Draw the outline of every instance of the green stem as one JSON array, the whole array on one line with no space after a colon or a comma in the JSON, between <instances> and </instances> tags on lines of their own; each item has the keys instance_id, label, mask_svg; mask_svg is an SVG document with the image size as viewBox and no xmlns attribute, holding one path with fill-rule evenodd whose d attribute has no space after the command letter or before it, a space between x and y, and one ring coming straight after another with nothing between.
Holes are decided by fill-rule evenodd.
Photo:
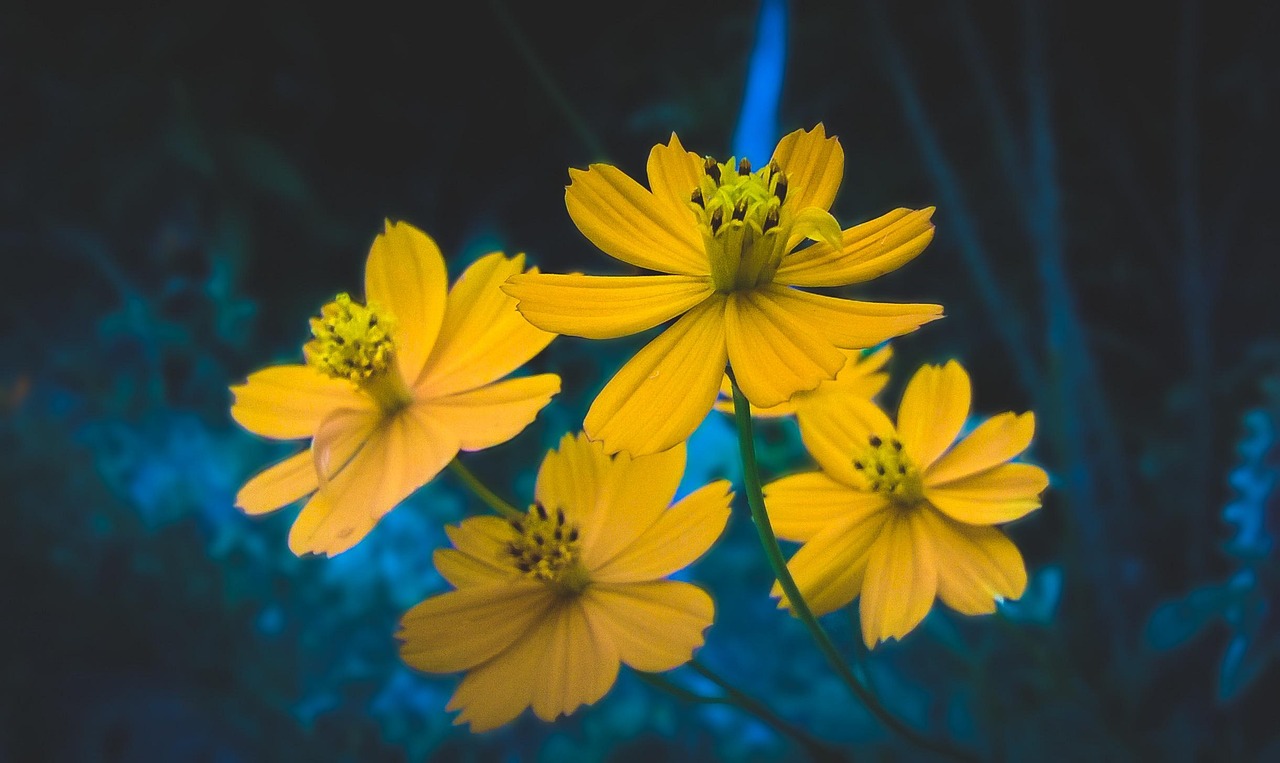
<instances>
[{"instance_id":1,"label":"green stem","mask_svg":"<svg viewBox=\"0 0 1280 763\"><path fill-rule=\"evenodd\" d=\"M508 519L520 519L525 515L500 497L486 486L455 457L448 466L451 472L461 480L472 493L496 512Z\"/></svg>"},{"instance_id":2,"label":"green stem","mask_svg":"<svg viewBox=\"0 0 1280 763\"><path fill-rule=\"evenodd\" d=\"M976 756L942 741L936 741L922 735L895 717L879 703L875 697L855 676L801 595L787 566L765 509L761 482L755 454L752 425L749 403L741 391L734 376L730 373L741 458L748 505L768 561L794 614L810 633L819 648L837 674L850 688L868 710L887 726L904 738L917 746L957 760L976 761Z\"/></svg>"},{"instance_id":3,"label":"green stem","mask_svg":"<svg viewBox=\"0 0 1280 763\"><path fill-rule=\"evenodd\" d=\"M726 693L724 697L708 697L689 690L658 674L637 671L637 675L648 684L671 694L681 700L697 704L721 704L734 706L754 716L783 736L789 738L808 752L814 760L835 762L848 760L841 752L810 736L801 729L782 718L761 702L730 685L707 668L692 660L688 665L698 673L714 683Z\"/></svg>"}]
</instances>

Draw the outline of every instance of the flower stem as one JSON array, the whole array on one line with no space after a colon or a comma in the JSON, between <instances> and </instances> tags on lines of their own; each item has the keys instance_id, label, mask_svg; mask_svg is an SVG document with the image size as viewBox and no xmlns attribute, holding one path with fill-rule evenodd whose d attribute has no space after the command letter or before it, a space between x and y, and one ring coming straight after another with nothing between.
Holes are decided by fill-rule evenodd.
<instances>
[{"instance_id":1,"label":"flower stem","mask_svg":"<svg viewBox=\"0 0 1280 763\"><path fill-rule=\"evenodd\" d=\"M761 482L755 454L750 406L736 382L736 378L730 373L746 496L753 520L769 563L790 605L792 613L802 622L831 666L870 712L883 723L908 741L920 747L956 760L977 761L976 755L924 736L891 714L856 677L801 595L787 566L765 510Z\"/></svg>"},{"instance_id":2,"label":"flower stem","mask_svg":"<svg viewBox=\"0 0 1280 763\"><path fill-rule=\"evenodd\" d=\"M500 497L486 486L455 457L447 466L453 474L459 478L472 493L496 512L508 519L520 519L525 515Z\"/></svg>"},{"instance_id":3,"label":"flower stem","mask_svg":"<svg viewBox=\"0 0 1280 763\"><path fill-rule=\"evenodd\" d=\"M719 704L732 705L757 718L807 751L814 760L835 763L848 760L848 757L835 748L814 738L798 727L782 718L760 701L742 692L696 661L689 661L688 666L724 690L724 697L710 697L698 694L675 683L662 675L637 671L637 675L648 684L667 692L684 701L700 704Z\"/></svg>"}]
</instances>

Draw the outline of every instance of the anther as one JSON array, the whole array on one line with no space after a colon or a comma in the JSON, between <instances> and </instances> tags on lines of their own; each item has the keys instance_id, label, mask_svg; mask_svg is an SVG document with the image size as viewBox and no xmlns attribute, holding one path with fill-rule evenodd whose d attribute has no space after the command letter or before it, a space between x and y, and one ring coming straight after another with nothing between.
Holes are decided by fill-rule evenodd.
<instances>
[{"instance_id":1,"label":"anther","mask_svg":"<svg viewBox=\"0 0 1280 763\"><path fill-rule=\"evenodd\" d=\"M710 219L710 226L713 233L717 232L723 221L723 210L721 207L717 207L712 213Z\"/></svg>"},{"instance_id":2,"label":"anther","mask_svg":"<svg viewBox=\"0 0 1280 763\"><path fill-rule=\"evenodd\" d=\"M557 508L557 525L562 526L565 524L566 520L564 512L562 508Z\"/></svg>"},{"instance_id":3,"label":"anther","mask_svg":"<svg viewBox=\"0 0 1280 763\"><path fill-rule=\"evenodd\" d=\"M861 461L855 460L853 466L854 464L855 469L860 471L865 469L865 465Z\"/></svg>"},{"instance_id":4,"label":"anther","mask_svg":"<svg viewBox=\"0 0 1280 763\"><path fill-rule=\"evenodd\" d=\"M900 440L894 439L891 442L891 444L895 450L900 451L904 448Z\"/></svg>"},{"instance_id":5,"label":"anther","mask_svg":"<svg viewBox=\"0 0 1280 763\"><path fill-rule=\"evenodd\" d=\"M776 207L769 210L762 226L762 232L766 232L779 225L779 215L778 210Z\"/></svg>"},{"instance_id":6,"label":"anther","mask_svg":"<svg viewBox=\"0 0 1280 763\"><path fill-rule=\"evenodd\" d=\"M787 193L787 183L785 175L779 175L774 191L774 195L778 198L779 202L785 201Z\"/></svg>"},{"instance_id":7,"label":"anther","mask_svg":"<svg viewBox=\"0 0 1280 763\"><path fill-rule=\"evenodd\" d=\"M882 439L878 436L873 434L869 438L869 442L872 448L879 448L883 443Z\"/></svg>"},{"instance_id":8,"label":"anther","mask_svg":"<svg viewBox=\"0 0 1280 763\"><path fill-rule=\"evenodd\" d=\"M549 517L548 513L543 505L539 503L535 504L537 512L541 520L546 521Z\"/></svg>"},{"instance_id":9,"label":"anther","mask_svg":"<svg viewBox=\"0 0 1280 763\"><path fill-rule=\"evenodd\" d=\"M705 202L700 188L695 188L692 193L690 201L700 207L705 208Z\"/></svg>"},{"instance_id":10,"label":"anther","mask_svg":"<svg viewBox=\"0 0 1280 763\"><path fill-rule=\"evenodd\" d=\"M508 522L516 532L522 534L524 531L524 526L522 520L518 519L512 519Z\"/></svg>"},{"instance_id":11,"label":"anther","mask_svg":"<svg viewBox=\"0 0 1280 763\"><path fill-rule=\"evenodd\" d=\"M712 157L707 156L704 161L704 172L714 180L719 185L721 178L721 172L718 164Z\"/></svg>"},{"instance_id":12,"label":"anther","mask_svg":"<svg viewBox=\"0 0 1280 763\"><path fill-rule=\"evenodd\" d=\"M741 175L747 175L751 173L751 165L747 157L740 160L738 167L738 173Z\"/></svg>"},{"instance_id":13,"label":"anther","mask_svg":"<svg viewBox=\"0 0 1280 763\"><path fill-rule=\"evenodd\" d=\"M876 464L876 470L879 475L884 476L886 473L885 467L881 464Z\"/></svg>"},{"instance_id":14,"label":"anther","mask_svg":"<svg viewBox=\"0 0 1280 763\"><path fill-rule=\"evenodd\" d=\"M568 537L568 541L573 542L577 541L579 536L578 529L574 527L570 529Z\"/></svg>"},{"instance_id":15,"label":"anther","mask_svg":"<svg viewBox=\"0 0 1280 763\"><path fill-rule=\"evenodd\" d=\"M733 219L740 221L745 219L746 211L747 213L748 203L746 198L741 198L735 206L733 214Z\"/></svg>"}]
</instances>

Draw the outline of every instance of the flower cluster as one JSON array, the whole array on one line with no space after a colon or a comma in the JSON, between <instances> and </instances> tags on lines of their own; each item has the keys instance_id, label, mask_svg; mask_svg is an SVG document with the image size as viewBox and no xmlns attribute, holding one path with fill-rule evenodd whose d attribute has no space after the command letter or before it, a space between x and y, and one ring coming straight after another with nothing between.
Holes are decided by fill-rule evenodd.
<instances>
[{"instance_id":1,"label":"flower cluster","mask_svg":"<svg viewBox=\"0 0 1280 763\"><path fill-rule=\"evenodd\" d=\"M843 176L843 148L819 126L785 135L764 167L689 153L675 135L649 153L646 187L609 164L571 171L565 206L583 235L609 256L652 275L546 274L498 251L478 259L449 287L444 258L431 237L406 223L388 223L368 254L363 301L341 292L312 318L301 364L270 366L235 387L231 416L246 429L267 438L309 440L309 446L248 480L236 504L255 515L306 499L288 539L294 553L340 554L373 531L380 518L449 466L501 516L477 516L445 529L453 547L435 551L434 564L451 588L405 613L398 636L405 663L429 673L465 673L448 707L475 732L502 726L527 709L547 721L599 700L614 684L621 664L651 675L689 663L715 619L712 596L696 583L669 579L712 548L725 525L734 496L725 480L708 484L674 502L685 464L686 440L713 408L735 417L743 442L749 504L768 551L772 533L801 545L786 565L775 563L778 605L810 619L857 602L866 645L908 635L939 599L966 616L992 612L1000 600L1020 597L1028 580L1022 556L1001 527L1037 508L1049 478L1041 467L1015 461L1032 444L1034 415L1002 413L970 429L970 378L957 361L918 369L903 391L895 424L874 400L888 383L889 342L943 316L941 305L857 301L813 290L864 283L910 262L933 240L932 209L898 209L844 230L829 211ZM517 511L481 485L455 460L459 452L484 450L520 435L559 390L558 375L515 373L560 334L597 339L627 336L669 323L603 387L583 419L582 433L568 433L543 460L527 511ZM817 469L783 476L760 489L749 453L751 418L794 417Z\"/></svg>"}]
</instances>

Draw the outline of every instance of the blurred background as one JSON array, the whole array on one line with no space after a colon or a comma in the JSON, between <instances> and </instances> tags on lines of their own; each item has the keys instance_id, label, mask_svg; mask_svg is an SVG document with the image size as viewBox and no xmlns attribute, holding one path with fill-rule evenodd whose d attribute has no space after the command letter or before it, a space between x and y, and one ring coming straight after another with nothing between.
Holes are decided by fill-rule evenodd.
<instances>
[{"instance_id":1,"label":"blurred background","mask_svg":"<svg viewBox=\"0 0 1280 763\"><path fill-rule=\"evenodd\" d=\"M642 179L648 150L675 131L693 152L765 161L780 135L821 122L846 150L846 176L833 211L846 227L899 207L937 206L935 242L901 271L841 293L868 299L941 302L948 316L897 342L883 402L891 408L916 365L958 357L972 372L977 415L1034 409L1040 422L1031 457L1054 475L1043 509L1010 527L1032 573L1027 595L990 618L963 618L939 606L909 638L862 655L848 612L823 618L850 659L862 660L882 701L924 734L949 738L989 760L1280 760L1276 534L1280 517L1280 353L1276 205L1280 6L1266 2L997 2L510 3L327 6L266 0L239 7L207 2L70 14L52 5L7 4L0 33L0 254L11 269L0 311L0 445L8 522L0 541L5 648L0 649L0 761L805 760L802 749L732 706L685 703L624 673L603 701L550 725L526 715L501 731L472 736L443 710L457 677L419 675L400 664L392 635L405 609L446 587L429 562L445 524L484 510L448 473L422 488L355 549L334 559L293 558L284 542L297 508L250 520L232 506L238 487L292 447L247 435L229 419L229 386L269 363L299 361L309 316L338 291L359 291L367 248L386 218L407 220L437 238L454 277L481 253L523 251L544 271L627 272L581 237L563 207L568 168L605 160ZM743 504L722 539L687 575L714 593L718 617L698 658L791 721L862 760L930 760L879 725L842 687L798 623L778 613L766 596L771 577ZM529 367L563 375L563 393L515 440L462 460L510 500L528 501L536 466L646 335L600 342L561 337ZM693 437L686 487L740 474L730 422L714 413ZM765 478L811 467L792 425L771 423L758 430ZM671 680L709 696L716 688L680 669Z\"/></svg>"}]
</instances>

